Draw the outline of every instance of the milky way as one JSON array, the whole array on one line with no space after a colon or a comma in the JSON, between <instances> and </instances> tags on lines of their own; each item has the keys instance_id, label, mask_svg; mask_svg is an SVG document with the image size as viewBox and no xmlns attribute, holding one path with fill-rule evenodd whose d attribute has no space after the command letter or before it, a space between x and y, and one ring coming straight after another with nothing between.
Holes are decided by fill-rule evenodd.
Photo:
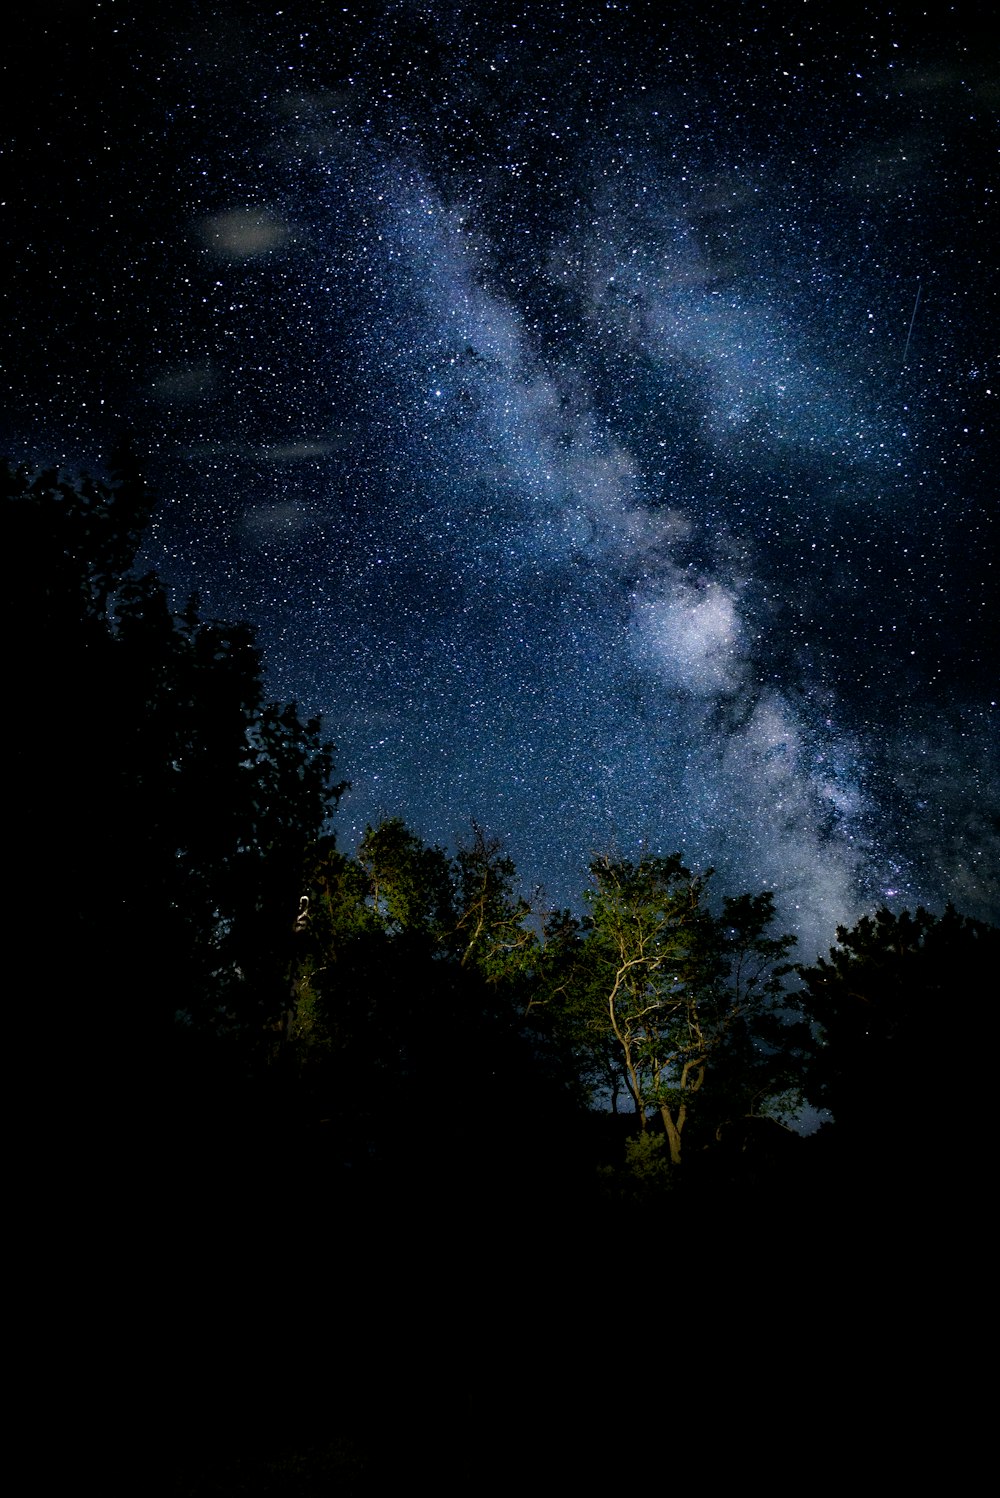
<instances>
[{"instance_id":1,"label":"milky way","mask_svg":"<svg viewBox=\"0 0 1000 1498\"><path fill-rule=\"evenodd\" d=\"M452 844L474 818L503 837L526 883L575 903L593 852L674 851L719 871L720 889L771 889L808 955L865 907L954 901L968 913L997 919L996 699L991 454L998 372L989 214L997 89L984 41L954 19L814 21L814 5L720 7L665 22L649 7L398 6L334 11L317 5L159 26L80 18L72 37L46 31L52 99L42 124L17 127L23 186L10 231L16 267L5 302L6 436L11 455L94 463L123 424L135 433L161 499L146 554L181 598L196 588L208 613L255 622L274 693L322 714L352 788L338 822L347 845L379 814L402 815L426 838Z\"/></svg>"}]
</instances>

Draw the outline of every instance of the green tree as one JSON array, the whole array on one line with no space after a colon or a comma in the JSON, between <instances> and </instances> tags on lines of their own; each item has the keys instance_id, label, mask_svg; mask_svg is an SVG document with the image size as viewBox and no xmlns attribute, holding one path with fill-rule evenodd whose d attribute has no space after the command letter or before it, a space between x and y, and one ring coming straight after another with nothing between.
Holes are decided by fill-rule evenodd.
<instances>
[{"instance_id":1,"label":"green tree","mask_svg":"<svg viewBox=\"0 0 1000 1498\"><path fill-rule=\"evenodd\" d=\"M504 853L501 839L488 836L479 825L473 822L471 839L459 847L453 866L455 924L448 939L462 966L474 966L490 983L515 982L532 968L537 950L537 936L530 923L532 908L529 900L516 893L517 872L513 861Z\"/></svg>"},{"instance_id":2,"label":"green tree","mask_svg":"<svg viewBox=\"0 0 1000 1498\"><path fill-rule=\"evenodd\" d=\"M473 1170L486 1189L494 1171L507 1169L516 1156L526 1180L525 1150L531 1152L535 1177L556 1147L544 1137L544 1118L557 1117L564 1130L581 1094L543 1000L550 974L545 947L532 923L530 903L518 893L516 869L498 841L476 827L453 856L423 842L398 818L365 829L354 858L327 844L316 859L307 884L307 914L296 940L299 953L295 1011L290 1030L309 1111L330 1120L351 1164L388 1169L443 1149L434 1171Z\"/></svg>"},{"instance_id":3,"label":"green tree","mask_svg":"<svg viewBox=\"0 0 1000 1498\"><path fill-rule=\"evenodd\" d=\"M534 1024L550 1036L553 1047L568 1058L579 1087L591 1106L610 1101L613 1114L618 1114L621 1095L626 1093L636 1105L623 1064L622 1049L609 1023L603 1004L595 999L590 961L592 953L586 939L592 923L564 909L552 912L544 924L535 982L531 986L526 1009Z\"/></svg>"},{"instance_id":4,"label":"green tree","mask_svg":"<svg viewBox=\"0 0 1000 1498\"><path fill-rule=\"evenodd\" d=\"M695 1117L718 1132L728 1117L772 1107L778 1084L774 1058L779 1055L781 982L793 937L770 935L774 906L770 894L727 899L718 917L707 906L708 875L693 875L677 853L669 858L645 857L637 863L603 857L591 864L593 886L585 893L590 915L573 974L563 983L564 1008L579 1051L594 1075L616 1064L644 1131L653 1116L661 1120L672 1165L681 1164L683 1139Z\"/></svg>"},{"instance_id":5,"label":"green tree","mask_svg":"<svg viewBox=\"0 0 1000 1498\"><path fill-rule=\"evenodd\" d=\"M385 819L376 827L367 826L358 847L357 861L367 877L368 901L373 916L385 930L423 934L433 942L440 942L455 924L452 869L447 854L439 848L426 846L399 818Z\"/></svg>"}]
</instances>

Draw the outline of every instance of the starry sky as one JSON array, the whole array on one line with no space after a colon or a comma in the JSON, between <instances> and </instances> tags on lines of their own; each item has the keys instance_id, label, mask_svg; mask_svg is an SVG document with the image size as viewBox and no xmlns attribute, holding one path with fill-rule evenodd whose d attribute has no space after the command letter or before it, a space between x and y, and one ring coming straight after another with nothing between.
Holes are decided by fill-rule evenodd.
<instances>
[{"instance_id":1,"label":"starry sky","mask_svg":"<svg viewBox=\"0 0 1000 1498\"><path fill-rule=\"evenodd\" d=\"M807 959L866 908L954 901L965 913L1000 920L995 549L997 395L997 51L973 7L592 4L170 5L154 21L112 4L41 3L7 50L4 217L7 264L0 291L0 446L13 459L98 468L118 433L131 432L160 499L144 553L180 602L195 588L207 615L255 623L273 696L321 713L351 791L337 821L344 846L380 815L403 815L424 838L452 845L474 818L503 838L527 886L575 905L593 853L683 852L692 867L716 866L719 890L770 889Z\"/></svg>"}]
</instances>

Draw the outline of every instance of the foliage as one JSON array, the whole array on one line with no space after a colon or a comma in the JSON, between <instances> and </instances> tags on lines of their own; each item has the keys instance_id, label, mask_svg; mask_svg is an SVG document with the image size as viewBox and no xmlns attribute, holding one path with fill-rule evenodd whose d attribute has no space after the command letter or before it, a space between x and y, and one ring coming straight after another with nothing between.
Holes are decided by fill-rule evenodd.
<instances>
[{"instance_id":1,"label":"foliage","mask_svg":"<svg viewBox=\"0 0 1000 1498\"><path fill-rule=\"evenodd\" d=\"M13 617L31 618L34 626L44 630L107 620L110 600L134 562L153 502L130 451L123 448L113 458L111 482L98 481L85 474L75 480L52 468L35 473L0 463L0 498L3 504L8 545L19 563L8 579L7 600Z\"/></svg>"},{"instance_id":2,"label":"foliage","mask_svg":"<svg viewBox=\"0 0 1000 1498\"><path fill-rule=\"evenodd\" d=\"M287 1060L294 1067L299 1105L309 1117L326 1119L342 1165L351 1172L413 1179L426 1173L424 1188L497 1191L503 1175L521 1195L535 1182L548 1202L556 1185L581 1179L574 1164L584 1097L575 1060L556 1025L546 997L554 968L527 901L517 892L516 869L499 842L476 827L454 855L426 845L398 818L366 828L353 859L329 843L319 850L306 884L307 915L296 937L296 979Z\"/></svg>"},{"instance_id":3,"label":"foliage","mask_svg":"<svg viewBox=\"0 0 1000 1498\"><path fill-rule=\"evenodd\" d=\"M428 847L398 818L384 820L376 827L367 826L357 851L358 862L367 877L367 896L373 917L385 931L419 931L437 943L454 924L454 895L451 869L447 856L441 849Z\"/></svg>"},{"instance_id":4,"label":"foliage","mask_svg":"<svg viewBox=\"0 0 1000 1498\"><path fill-rule=\"evenodd\" d=\"M828 958L797 970L805 986L796 998L817 1032L807 1075L810 1100L832 1110L839 1131L864 1141L867 1149L910 1141L915 1099L958 1055L951 1039L971 995L981 992L996 971L1000 955L1000 929L962 916L950 904L939 918L924 909L896 914L883 907L851 928L839 927Z\"/></svg>"},{"instance_id":5,"label":"foliage","mask_svg":"<svg viewBox=\"0 0 1000 1498\"><path fill-rule=\"evenodd\" d=\"M637 863L603 857L590 865L594 884L586 893L590 917L577 939L576 958L560 989L570 1034L584 1065L596 1080L616 1072L631 1098L643 1132L657 1115L667 1136L671 1163L680 1164L682 1137L693 1118L719 1131L727 1118L765 1107L780 1085L773 1061L780 1032L779 998L786 955L795 939L769 935L774 906L770 894L726 899L720 916L713 915L706 901L708 875L692 875L677 853L669 858L646 856ZM711 1071L712 1079L708 1104L701 1094Z\"/></svg>"},{"instance_id":6,"label":"foliage","mask_svg":"<svg viewBox=\"0 0 1000 1498\"><path fill-rule=\"evenodd\" d=\"M9 638L17 627L22 642L12 675L18 718L13 775L31 819L22 819L17 844L23 874L35 890L38 915L26 913L33 942L42 943L51 917L50 894L58 877L63 941L48 963L56 993L98 992L107 1017L137 1005L142 1022L169 1026L179 1011L188 1023L258 1036L287 1008L291 934L307 849L320 835L343 787L332 785L332 750L321 739L319 721L302 722L295 708L264 702L261 659L248 627L203 620L195 599L176 617L156 576L130 572L151 502L132 465L124 463L108 482L7 469L2 474L5 525L23 549L15 585L7 597Z\"/></svg>"},{"instance_id":7,"label":"foliage","mask_svg":"<svg viewBox=\"0 0 1000 1498\"><path fill-rule=\"evenodd\" d=\"M513 861L505 854L500 839L488 837L478 824L473 823L471 841L459 847L453 866L457 920L450 939L463 967L471 964L491 983L510 982L530 971L537 945L535 934L529 923L532 912L529 901L515 893L517 875Z\"/></svg>"}]
</instances>

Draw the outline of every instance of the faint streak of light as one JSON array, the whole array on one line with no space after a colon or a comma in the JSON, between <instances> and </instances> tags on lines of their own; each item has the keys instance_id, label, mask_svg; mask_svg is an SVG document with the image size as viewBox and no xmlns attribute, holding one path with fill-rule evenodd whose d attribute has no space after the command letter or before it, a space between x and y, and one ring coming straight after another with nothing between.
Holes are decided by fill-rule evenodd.
<instances>
[{"instance_id":1,"label":"faint streak of light","mask_svg":"<svg viewBox=\"0 0 1000 1498\"><path fill-rule=\"evenodd\" d=\"M907 357L922 289L920 281L918 281L917 291L905 345L902 363L902 368L906 368Z\"/></svg>"}]
</instances>

